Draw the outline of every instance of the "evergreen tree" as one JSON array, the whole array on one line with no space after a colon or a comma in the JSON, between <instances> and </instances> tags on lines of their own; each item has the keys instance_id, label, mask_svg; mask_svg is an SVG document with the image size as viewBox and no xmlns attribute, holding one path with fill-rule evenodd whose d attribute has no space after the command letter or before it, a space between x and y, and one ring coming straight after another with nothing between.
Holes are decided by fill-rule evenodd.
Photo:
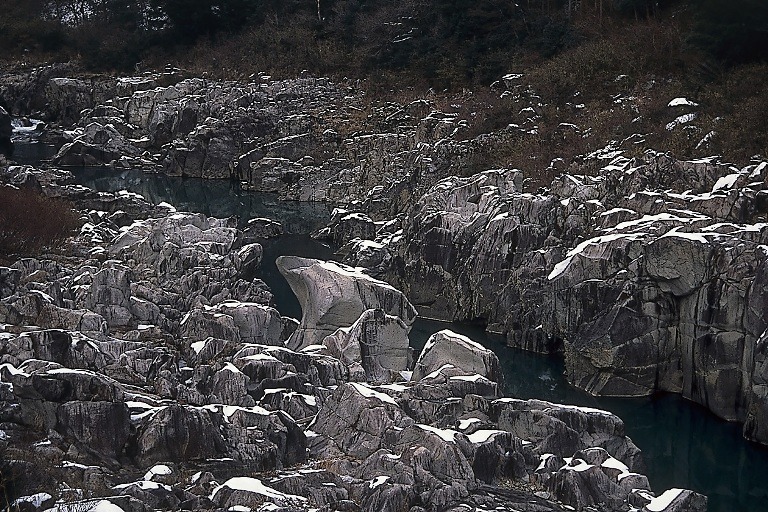
<instances>
[{"instance_id":1,"label":"evergreen tree","mask_svg":"<svg viewBox=\"0 0 768 512\"><path fill-rule=\"evenodd\" d=\"M768 2L764 0L694 0L696 23L689 42L716 57L732 64L766 60L768 56Z\"/></svg>"}]
</instances>

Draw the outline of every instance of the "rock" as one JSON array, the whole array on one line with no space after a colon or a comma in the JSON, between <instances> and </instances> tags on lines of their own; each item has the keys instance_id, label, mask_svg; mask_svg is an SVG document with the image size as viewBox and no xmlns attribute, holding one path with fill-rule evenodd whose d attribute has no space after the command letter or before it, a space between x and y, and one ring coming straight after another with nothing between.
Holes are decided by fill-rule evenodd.
<instances>
[{"instance_id":1,"label":"rock","mask_svg":"<svg viewBox=\"0 0 768 512\"><path fill-rule=\"evenodd\" d=\"M178 508L180 501L179 497L172 487L154 482L145 480L114 486L113 490L135 499L151 509L165 508L169 508L173 509ZM101 505L102 509L108 507Z\"/></svg>"},{"instance_id":2,"label":"rock","mask_svg":"<svg viewBox=\"0 0 768 512\"><path fill-rule=\"evenodd\" d=\"M398 436L394 447L395 453L403 453L403 461L413 467L417 476L420 470L428 473L443 483L448 484L459 482L464 486L473 486L475 478L472 468L466 457L473 453L469 441L463 434L447 429L440 429L426 425L415 424L405 428Z\"/></svg>"},{"instance_id":3,"label":"rock","mask_svg":"<svg viewBox=\"0 0 768 512\"><path fill-rule=\"evenodd\" d=\"M138 455L146 463L166 461L171 462L184 462L209 458L214 458L225 453L225 443L209 411L202 409L172 405L161 409L156 412L141 430L138 440Z\"/></svg>"},{"instance_id":4,"label":"rock","mask_svg":"<svg viewBox=\"0 0 768 512\"><path fill-rule=\"evenodd\" d=\"M57 412L58 422L58 429L64 434L72 437L89 450L93 450L104 457L119 458L122 454L129 437L130 429L130 418L128 410L124 403L104 402L91 402L73 401L60 405Z\"/></svg>"},{"instance_id":5,"label":"rock","mask_svg":"<svg viewBox=\"0 0 768 512\"><path fill-rule=\"evenodd\" d=\"M131 306L131 271L128 267L115 263L111 263L103 266L93 277L86 303L87 308L102 316L110 327L127 327L132 321Z\"/></svg>"},{"instance_id":6,"label":"rock","mask_svg":"<svg viewBox=\"0 0 768 512\"><path fill-rule=\"evenodd\" d=\"M282 345L283 340L281 337L283 328L281 316L276 309L256 303L247 303L235 301L223 301L211 310L231 317L238 331L241 342L269 345Z\"/></svg>"},{"instance_id":7,"label":"rock","mask_svg":"<svg viewBox=\"0 0 768 512\"><path fill-rule=\"evenodd\" d=\"M126 157L137 157L142 154L142 150L134 145L111 124L102 125L96 122L92 122L82 129L75 132L75 139L63 145L51 160L58 165L83 166L92 166L109 164Z\"/></svg>"},{"instance_id":8,"label":"rock","mask_svg":"<svg viewBox=\"0 0 768 512\"><path fill-rule=\"evenodd\" d=\"M11 141L12 129L12 125L11 118L7 111L0 105L0 155L10 158L13 154L13 142Z\"/></svg>"},{"instance_id":9,"label":"rock","mask_svg":"<svg viewBox=\"0 0 768 512\"><path fill-rule=\"evenodd\" d=\"M331 220L328 227L313 235L316 238L328 239L334 246L341 246L355 238L366 240L371 240L375 238L377 227L373 220L367 215L361 212L351 212L336 208L332 213Z\"/></svg>"},{"instance_id":10,"label":"rock","mask_svg":"<svg viewBox=\"0 0 768 512\"><path fill-rule=\"evenodd\" d=\"M480 430L470 436L470 441L483 441L475 448L472 460L472 470L477 480L490 484L505 479L525 479L528 475L528 467L536 457L528 444L509 433L497 431L488 431L488 439L482 440L486 433Z\"/></svg>"},{"instance_id":11,"label":"rock","mask_svg":"<svg viewBox=\"0 0 768 512\"><path fill-rule=\"evenodd\" d=\"M280 256L277 260L278 269L286 278L302 307L302 318L300 326L290 339L288 343L290 347L299 349L315 344L321 343L326 336L335 332L338 328L351 326L366 309L381 309L390 315L399 317L407 325L411 325L417 312L401 292L381 281L376 280L355 269L331 262L288 256Z\"/></svg>"},{"instance_id":12,"label":"rock","mask_svg":"<svg viewBox=\"0 0 768 512\"><path fill-rule=\"evenodd\" d=\"M472 373L451 364L444 364L418 380L417 384L412 388L420 399L463 398L469 395L491 398L499 398L501 389L498 383L476 373Z\"/></svg>"},{"instance_id":13,"label":"rock","mask_svg":"<svg viewBox=\"0 0 768 512\"><path fill-rule=\"evenodd\" d=\"M20 272L19 270L6 267L0 267L0 300L8 297L15 293L20 277Z\"/></svg>"},{"instance_id":14,"label":"rock","mask_svg":"<svg viewBox=\"0 0 768 512\"><path fill-rule=\"evenodd\" d=\"M252 399L249 404L247 389L250 379L236 367L232 363L227 363L223 368L216 372L213 376L211 384L211 398L214 402L231 405L248 405L252 404Z\"/></svg>"},{"instance_id":15,"label":"rock","mask_svg":"<svg viewBox=\"0 0 768 512\"><path fill-rule=\"evenodd\" d=\"M253 218L248 220L243 232L244 239L251 243L259 240L273 238L282 235L284 231L283 226L278 222L274 220L266 218Z\"/></svg>"},{"instance_id":16,"label":"rock","mask_svg":"<svg viewBox=\"0 0 768 512\"><path fill-rule=\"evenodd\" d=\"M53 118L57 118L61 123L71 124L78 120L82 111L87 108L91 108L94 103L94 92L93 84L80 79L61 77L50 78L47 84L45 93L48 104L49 112Z\"/></svg>"},{"instance_id":17,"label":"rock","mask_svg":"<svg viewBox=\"0 0 768 512\"><path fill-rule=\"evenodd\" d=\"M209 498L220 507L226 509L238 506L252 508L256 508L265 503L273 503L279 506L287 507L303 505L307 501L306 497L283 493L265 485L260 479L248 477L233 477L214 489Z\"/></svg>"},{"instance_id":18,"label":"rock","mask_svg":"<svg viewBox=\"0 0 768 512\"><path fill-rule=\"evenodd\" d=\"M520 439L531 442L539 453L548 453L561 457L569 457L579 450L595 447L602 447L612 456L627 465L631 471L641 470L643 466L640 450L624 435L624 424L618 417L606 411L595 409L555 404L538 400L523 400L508 398L502 398L493 402L490 415L500 428L513 434Z\"/></svg>"},{"instance_id":19,"label":"rock","mask_svg":"<svg viewBox=\"0 0 768 512\"><path fill-rule=\"evenodd\" d=\"M330 354L349 366L357 364L361 366L369 382L390 382L397 379L397 375L410 367L411 352L409 346L408 333L411 329L397 317L388 315L381 309L370 309L365 311L355 323L348 328L340 328L323 340L323 345L329 349Z\"/></svg>"},{"instance_id":20,"label":"rock","mask_svg":"<svg viewBox=\"0 0 768 512\"><path fill-rule=\"evenodd\" d=\"M307 497L309 502L318 506L332 506L338 510L338 502L348 502L350 496L345 483L341 476L326 470L314 469L300 469L296 471L282 472L275 478L271 479L269 483L271 487L285 494L303 496Z\"/></svg>"},{"instance_id":21,"label":"rock","mask_svg":"<svg viewBox=\"0 0 768 512\"><path fill-rule=\"evenodd\" d=\"M449 364L469 376L478 375L497 383L500 388L503 384L503 376L497 356L490 350L464 336L448 330L442 330L430 336L416 362L413 373L412 380L419 381L427 375Z\"/></svg>"},{"instance_id":22,"label":"rock","mask_svg":"<svg viewBox=\"0 0 768 512\"><path fill-rule=\"evenodd\" d=\"M659 511L660 512L678 512L687 511L698 512L707 510L707 497L689 490L671 489L666 491L658 497L652 499L650 503L642 508L643 512Z\"/></svg>"},{"instance_id":23,"label":"rock","mask_svg":"<svg viewBox=\"0 0 768 512\"><path fill-rule=\"evenodd\" d=\"M180 334L185 338L191 342L200 341L210 338L217 338L227 340L240 341L239 330L235 324L233 317L225 314L208 310L195 309L186 314L180 324Z\"/></svg>"},{"instance_id":24,"label":"rock","mask_svg":"<svg viewBox=\"0 0 768 512\"><path fill-rule=\"evenodd\" d=\"M123 79L100 77L50 82L50 111L64 119L80 118L61 157L80 164L106 162L176 175L236 179L246 188L275 191L283 198L343 202L351 210L337 211L326 235L347 245L340 254L368 271L316 260L283 257L280 264L305 311L301 323L279 316L258 273L263 253L260 241L281 232L277 224L260 218L240 230L238 219L216 219L152 206L137 193L96 193L72 185L71 173L5 165L1 179L75 201L87 222L66 253L21 260L0 272L0 444L3 475L22 475L4 487L8 500L55 488L55 503L96 510L201 509L442 510L561 510L565 508L638 509L653 503L637 448L625 435L622 421L606 412L530 400L498 399L501 382L498 360L485 349L453 333L438 333L424 350L411 380L407 334L416 310L403 294L372 275L395 282L428 314L449 319L484 320L514 345L543 352L565 350L572 380L601 393L638 394L660 389L685 389L722 415L748 414L748 433L759 439L764 431L764 295L763 262L766 169L677 162L657 155L626 162L619 159L593 177L559 176L540 194L522 193L522 172L502 169L462 178L442 178L477 167L487 137L464 141L461 117L438 112L431 103L373 105L363 113L371 134L349 133L358 117L358 92L325 79L235 82L186 79L173 70ZM687 358L683 339L714 348ZM736 407L726 405L729 396L742 397ZM47 85L52 72L41 72L38 78Z\"/></svg>"},{"instance_id":25,"label":"rock","mask_svg":"<svg viewBox=\"0 0 768 512\"><path fill-rule=\"evenodd\" d=\"M396 404L395 399L358 382L340 385L321 407L312 425L312 430L324 436L325 446L317 446L312 450L319 450L316 455L333 456L337 454L344 454L362 460L381 448L385 438L389 435L394 435L397 429L401 429L413 423Z\"/></svg>"},{"instance_id":26,"label":"rock","mask_svg":"<svg viewBox=\"0 0 768 512\"><path fill-rule=\"evenodd\" d=\"M523 194L517 171L486 171L467 178L448 178L429 189L404 219L402 235L381 244L391 255L388 276L428 316L452 320L484 319L491 331L503 333L510 345L538 352L565 352L568 380L594 394L643 397L659 390L680 393L728 420L743 421L749 417L749 432L754 431L763 399L762 384L752 385L756 343L768 325L745 312L759 310L765 296L763 282L765 211L757 199L764 189L765 165L739 169L710 161L682 162L652 151L634 160L619 159L595 176L558 175L545 194ZM349 247L350 261L361 261Z\"/></svg>"},{"instance_id":27,"label":"rock","mask_svg":"<svg viewBox=\"0 0 768 512\"><path fill-rule=\"evenodd\" d=\"M20 398L25 398L55 402L82 401L108 402L121 401L124 397L124 389L120 383L101 374L88 370L61 368L51 368L45 365L41 371L28 375L23 373L14 375L15 384L14 393Z\"/></svg>"}]
</instances>

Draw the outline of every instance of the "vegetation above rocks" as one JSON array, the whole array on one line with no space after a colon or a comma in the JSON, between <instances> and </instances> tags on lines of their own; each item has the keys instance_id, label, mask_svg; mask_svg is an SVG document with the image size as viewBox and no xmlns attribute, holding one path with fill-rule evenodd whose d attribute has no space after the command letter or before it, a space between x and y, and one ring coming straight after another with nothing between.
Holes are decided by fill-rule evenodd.
<instances>
[{"instance_id":1,"label":"vegetation above rocks","mask_svg":"<svg viewBox=\"0 0 768 512\"><path fill-rule=\"evenodd\" d=\"M768 105L768 92L760 85L766 74L768 4L758 0L742 0L738 8L723 0L600 0L580 2L561 0L506 2L502 0L377 2L354 0L283 1L261 0L144 0L138 3L121 0L12 0L0 24L0 49L19 62L73 60L86 70L111 72L157 69L170 62L193 75L243 80L261 74L289 77L302 73L354 80L365 92L371 108L362 110L357 128L370 131L374 108L388 101L402 102L427 96L441 110L466 120L466 138L486 137L476 144L474 161L466 170L467 174L493 167L519 167L543 185L565 168L580 172L595 172L615 150L634 155L650 148L673 152L676 157L689 159L715 155L744 166L756 155L768 155L768 137L762 115ZM686 105L668 106L674 98L686 98Z\"/></svg>"}]
</instances>

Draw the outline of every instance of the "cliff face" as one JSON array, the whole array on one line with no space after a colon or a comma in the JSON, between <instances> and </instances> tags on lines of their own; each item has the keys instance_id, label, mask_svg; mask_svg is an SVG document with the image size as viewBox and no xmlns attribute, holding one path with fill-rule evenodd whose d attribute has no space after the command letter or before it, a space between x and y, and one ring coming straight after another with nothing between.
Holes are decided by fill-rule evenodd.
<instances>
[{"instance_id":1,"label":"cliff face","mask_svg":"<svg viewBox=\"0 0 768 512\"><path fill-rule=\"evenodd\" d=\"M638 160L616 160L596 177L562 175L554 181L546 194L522 193L517 171L490 171L467 178L449 178L437 184L418 201L414 214L405 219L402 235L386 247L396 264L392 274L424 315L453 320L486 319L490 330L505 333L509 344L540 352L564 350L568 377L572 383L594 394L622 396L647 395L659 390L679 393L705 406L724 419L746 422L745 436L763 441L764 401L762 370L766 323L764 312L766 289L766 180L768 163L739 169L706 161L682 163L663 155L649 153Z\"/></svg>"}]
</instances>

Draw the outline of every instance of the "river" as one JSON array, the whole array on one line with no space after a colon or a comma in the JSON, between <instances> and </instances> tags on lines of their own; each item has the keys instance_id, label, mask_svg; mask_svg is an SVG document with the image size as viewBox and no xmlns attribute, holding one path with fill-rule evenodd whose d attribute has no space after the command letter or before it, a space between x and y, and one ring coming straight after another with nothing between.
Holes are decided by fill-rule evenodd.
<instances>
[{"instance_id":1,"label":"river","mask_svg":"<svg viewBox=\"0 0 768 512\"><path fill-rule=\"evenodd\" d=\"M420 348L432 333L447 327L464 334L490 348L498 355L505 373L505 395L527 399L534 398L606 409L616 414L625 421L627 433L642 450L646 464L646 472L654 490L659 491L675 487L692 489L709 496L709 512L768 511L768 449L744 440L741 435L741 426L720 420L703 408L675 395L664 394L644 399L617 399L593 397L570 386L565 379L563 358L529 353L507 347L501 338L486 334L481 327L418 319L411 330L412 345ZM298 303L273 263L277 255L288 254L329 259L334 255L330 248L310 238L308 233L325 225L329 218L327 206L319 204L280 201L273 195L242 191L235 183L144 174L138 171L117 171L95 168L74 170L78 182L101 191L127 190L141 194L153 203L165 201L182 210L199 212L218 217L237 215L243 222L252 217L267 217L282 221L286 234L265 244L261 278L273 289L277 307L283 315L301 317ZM25 163L37 163L51 151L33 145L17 144L16 160Z\"/></svg>"}]
</instances>

